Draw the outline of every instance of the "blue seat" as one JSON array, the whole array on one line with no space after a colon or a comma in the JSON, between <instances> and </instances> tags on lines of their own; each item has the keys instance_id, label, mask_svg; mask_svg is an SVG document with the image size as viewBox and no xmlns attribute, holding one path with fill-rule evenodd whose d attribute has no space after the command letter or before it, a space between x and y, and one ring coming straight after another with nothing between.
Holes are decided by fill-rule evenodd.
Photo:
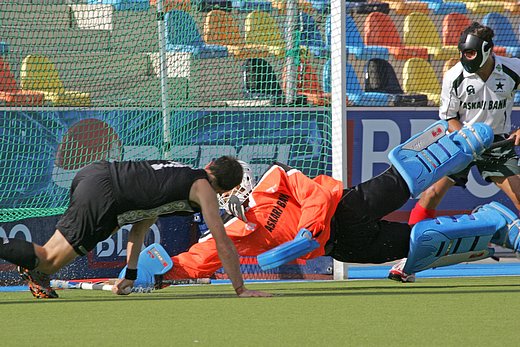
<instances>
[{"instance_id":1,"label":"blue seat","mask_svg":"<svg viewBox=\"0 0 520 347\"><path fill-rule=\"evenodd\" d=\"M482 24L488 26L493 30L495 35L493 39L495 45L505 47L507 55L511 55L513 57L520 57L520 43L518 39L515 31L511 23L506 16L502 14L494 12L495 13L489 13L484 16L482 20Z\"/></svg>"},{"instance_id":2,"label":"blue seat","mask_svg":"<svg viewBox=\"0 0 520 347\"><path fill-rule=\"evenodd\" d=\"M347 62L346 69L347 91L347 96L348 102L354 106L390 106L392 99L389 93L373 92L364 92L360 84L356 74L352 66ZM331 93L331 60L329 59L325 64L323 68L323 90L327 93Z\"/></svg>"},{"instance_id":3,"label":"blue seat","mask_svg":"<svg viewBox=\"0 0 520 347\"><path fill-rule=\"evenodd\" d=\"M258 10L262 11L269 12L272 10L272 5L270 1L250 0L233 0L232 3L233 8L234 8L239 11L249 11Z\"/></svg>"},{"instance_id":4,"label":"blue seat","mask_svg":"<svg viewBox=\"0 0 520 347\"><path fill-rule=\"evenodd\" d=\"M368 60L374 58L380 58L385 60L389 60L389 52L388 48L381 46L365 45L358 29L351 15L346 15L346 32L348 33L347 38L346 47L349 54L353 54L359 60ZM331 18L329 14L326 19L325 30L327 47L331 47Z\"/></svg>"},{"instance_id":5,"label":"blue seat","mask_svg":"<svg viewBox=\"0 0 520 347\"><path fill-rule=\"evenodd\" d=\"M320 13L324 13L329 11L330 4L330 0L310 0L308 1L314 9Z\"/></svg>"},{"instance_id":6,"label":"blue seat","mask_svg":"<svg viewBox=\"0 0 520 347\"><path fill-rule=\"evenodd\" d=\"M324 57L328 55L330 51L326 43L323 39L320 30L319 30L313 17L304 12L300 12L300 17L299 15L301 30L300 45L305 46L312 52L312 54L318 57Z\"/></svg>"},{"instance_id":7,"label":"blue seat","mask_svg":"<svg viewBox=\"0 0 520 347\"><path fill-rule=\"evenodd\" d=\"M228 57L228 51L225 46L210 44L206 44L203 40L199 32L196 24L193 18L186 12L178 10L172 10L165 15L166 39L166 50L170 52L182 52L191 53L193 57L198 59L215 58Z\"/></svg>"},{"instance_id":8,"label":"blue seat","mask_svg":"<svg viewBox=\"0 0 520 347\"><path fill-rule=\"evenodd\" d=\"M514 96L514 105L516 106L520 106L520 91L517 91Z\"/></svg>"},{"instance_id":9,"label":"blue seat","mask_svg":"<svg viewBox=\"0 0 520 347\"><path fill-rule=\"evenodd\" d=\"M150 3L149 0L88 0L88 4L100 4L113 5L115 10L123 10L144 11L148 11L150 7Z\"/></svg>"},{"instance_id":10,"label":"blue seat","mask_svg":"<svg viewBox=\"0 0 520 347\"><path fill-rule=\"evenodd\" d=\"M450 13L458 13L467 14L468 12L465 2L446 2L442 0L419 0L417 1L427 2L429 9L433 15L446 15Z\"/></svg>"},{"instance_id":11,"label":"blue seat","mask_svg":"<svg viewBox=\"0 0 520 347\"><path fill-rule=\"evenodd\" d=\"M5 42L1 41L0 44L0 56L5 55L9 52L9 44Z\"/></svg>"}]
</instances>

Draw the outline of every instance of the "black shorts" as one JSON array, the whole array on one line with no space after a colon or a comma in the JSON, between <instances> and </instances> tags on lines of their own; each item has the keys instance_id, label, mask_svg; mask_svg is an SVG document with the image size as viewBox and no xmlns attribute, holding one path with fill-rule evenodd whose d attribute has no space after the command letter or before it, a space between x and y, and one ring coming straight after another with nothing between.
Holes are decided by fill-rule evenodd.
<instances>
[{"instance_id":1,"label":"black shorts","mask_svg":"<svg viewBox=\"0 0 520 347\"><path fill-rule=\"evenodd\" d=\"M382 263L407 257L408 253L411 228L408 224L381 220L386 215L402 207L410 197L410 192L405 182L393 167L392 167L380 175L354 187L345 190L331 222L331 238L326 247L326 253L339 261L355 263Z\"/></svg>"},{"instance_id":2,"label":"black shorts","mask_svg":"<svg viewBox=\"0 0 520 347\"><path fill-rule=\"evenodd\" d=\"M85 167L79 171L73 180L70 193L70 201L69 206L64 214L57 224L57 228L63 235L79 255L85 255L96 246L97 243L106 239L118 228L116 203L112 191L112 186L110 174L107 166L107 162L96 162Z\"/></svg>"}]
</instances>

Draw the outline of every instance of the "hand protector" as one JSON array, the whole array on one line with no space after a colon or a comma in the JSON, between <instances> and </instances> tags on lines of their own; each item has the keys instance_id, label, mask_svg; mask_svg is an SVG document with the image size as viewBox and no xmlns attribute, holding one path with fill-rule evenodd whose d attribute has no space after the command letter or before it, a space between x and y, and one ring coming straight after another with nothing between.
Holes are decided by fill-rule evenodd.
<instances>
[{"instance_id":1,"label":"hand protector","mask_svg":"<svg viewBox=\"0 0 520 347\"><path fill-rule=\"evenodd\" d=\"M246 223L248 222L245 214L245 210L240 200L237 196L234 195L229 198L228 203L228 209L232 214L234 216Z\"/></svg>"}]
</instances>

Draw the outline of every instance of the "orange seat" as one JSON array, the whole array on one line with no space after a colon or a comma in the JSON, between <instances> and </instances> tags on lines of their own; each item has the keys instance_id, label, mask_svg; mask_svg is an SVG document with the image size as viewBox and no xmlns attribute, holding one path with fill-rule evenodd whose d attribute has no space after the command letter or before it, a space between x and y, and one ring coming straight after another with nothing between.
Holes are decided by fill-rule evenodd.
<instances>
[{"instance_id":1,"label":"orange seat","mask_svg":"<svg viewBox=\"0 0 520 347\"><path fill-rule=\"evenodd\" d=\"M165 13L170 11L174 9L177 10L190 11L191 9L191 5L190 0L163 0L163 12ZM157 0L150 0L150 5L153 6L157 6Z\"/></svg>"},{"instance_id":2,"label":"orange seat","mask_svg":"<svg viewBox=\"0 0 520 347\"><path fill-rule=\"evenodd\" d=\"M422 47L404 46L401 39L395 24L392 19L388 14L377 12L371 12L366 18L364 24L364 44L369 45L382 46L388 48L389 52L393 55L395 59L404 60L415 57L426 59L428 59L428 53L427 49Z\"/></svg>"},{"instance_id":3,"label":"orange seat","mask_svg":"<svg viewBox=\"0 0 520 347\"><path fill-rule=\"evenodd\" d=\"M13 74L10 69L9 63L0 56L0 100L3 100L7 106L35 106L44 104L44 94L39 92L24 90L19 88Z\"/></svg>"},{"instance_id":4,"label":"orange seat","mask_svg":"<svg viewBox=\"0 0 520 347\"><path fill-rule=\"evenodd\" d=\"M442 41L444 46L457 46L460 36L464 29L470 25L472 21L467 15L459 13L450 13L444 17L442 27ZM507 55L505 47L501 46L493 46L493 52L498 55L503 56Z\"/></svg>"},{"instance_id":5,"label":"orange seat","mask_svg":"<svg viewBox=\"0 0 520 347\"><path fill-rule=\"evenodd\" d=\"M331 94L324 92L319 78L317 72L315 68L310 61L306 60L302 60L302 61L298 68L298 75L297 86L298 94L306 96L308 101L313 105L322 106L326 106L330 105L331 99Z\"/></svg>"},{"instance_id":6,"label":"orange seat","mask_svg":"<svg viewBox=\"0 0 520 347\"><path fill-rule=\"evenodd\" d=\"M394 11L398 15L407 15L411 13L423 13L428 15L429 13L428 3L420 1L395 0L394 0L382 0L389 4L390 9Z\"/></svg>"}]
</instances>

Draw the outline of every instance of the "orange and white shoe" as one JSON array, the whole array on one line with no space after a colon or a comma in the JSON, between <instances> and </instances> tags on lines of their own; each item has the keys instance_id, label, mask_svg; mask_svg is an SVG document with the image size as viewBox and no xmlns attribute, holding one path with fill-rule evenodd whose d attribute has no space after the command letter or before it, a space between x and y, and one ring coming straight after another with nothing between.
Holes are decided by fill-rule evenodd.
<instances>
[{"instance_id":1,"label":"orange and white shoe","mask_svg":"<svg viewBox=\"0 0 520 347\"><path fill-rule=\"evenodd\" d=\"M415 282L415 274L406 274L403 270L404 266L406 262L407 258L403 258L390 269L388 277L389 279L402 282L407 282L411 283Z\"/></svg>"}]
</instances>

